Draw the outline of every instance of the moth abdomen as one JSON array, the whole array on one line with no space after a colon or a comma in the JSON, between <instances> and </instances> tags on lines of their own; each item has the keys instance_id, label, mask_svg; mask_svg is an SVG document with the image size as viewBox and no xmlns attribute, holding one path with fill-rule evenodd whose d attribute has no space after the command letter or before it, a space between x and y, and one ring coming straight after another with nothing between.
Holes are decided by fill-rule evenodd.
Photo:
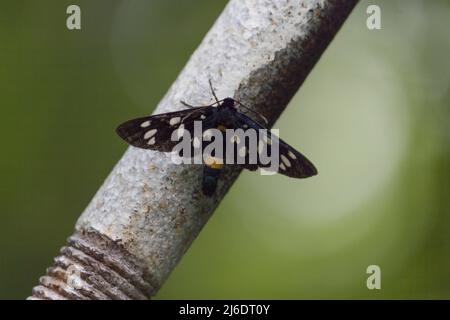
<instances>
[{"instance_id":1,"label":"moth abdomen","mask_svg":"<svg viewBox=\"0 0 450 320\"><path fill-rule=\"evenodd\" d=\"M202 190L203 194L209 197L213 195L217 187L218 180L220 176L221 172L221 169L210 167L212 166L205 165L204 168L203 173Z\"/></svg>"}]
</instances>

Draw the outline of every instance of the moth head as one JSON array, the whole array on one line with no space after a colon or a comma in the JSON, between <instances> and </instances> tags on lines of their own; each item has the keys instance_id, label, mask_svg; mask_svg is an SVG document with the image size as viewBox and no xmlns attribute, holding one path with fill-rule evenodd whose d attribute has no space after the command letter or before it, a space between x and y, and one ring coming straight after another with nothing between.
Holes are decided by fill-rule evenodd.
<instances>
[{"instance_id":1,"label":"moth head","mask_svg":"<svg viewBox=\"0 0 450 320\"><path fill-rule=\"evenodd\" d=\"M235 104L235 100L232 98L228 98L230 97L223 99L222 104L221 102L221 107L228 108L233 108Z\"/></svg>"}]
</instances>

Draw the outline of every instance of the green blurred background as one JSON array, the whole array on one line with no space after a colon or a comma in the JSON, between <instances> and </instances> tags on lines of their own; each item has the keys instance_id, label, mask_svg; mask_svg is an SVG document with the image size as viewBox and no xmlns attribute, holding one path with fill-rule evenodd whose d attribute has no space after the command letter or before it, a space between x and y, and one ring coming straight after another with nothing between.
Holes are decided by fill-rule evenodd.
<instances>
[{"instance_id":1,"label":"green blurred background","mask_svg":"<svg viewBox=\"0 0 450 320\"><path fill-rule=\"evenodd\" d=\"M320 176L302 181L277 176L264 177L245 171L155 298L364 298L450 298L450 111L450 4L448 0L361 1L277 124L281 136L306 154L319 168ZM127 147L113 132L118 123L153 110L225 5L227 1L193 0L112 1L10 0L0 4L0 71L2 155L0 159L0 299L25 298L72 231L76 219ZM66 9L69 4L78 4L82 11L82 31L68 31L65 26ZM369 4L379 4L382 10L382 30L369 31L366 27L366 9ZM366 289L366 267L372 264L380 265L382 273L382 290Z\"/></svg>"}]
</instances>

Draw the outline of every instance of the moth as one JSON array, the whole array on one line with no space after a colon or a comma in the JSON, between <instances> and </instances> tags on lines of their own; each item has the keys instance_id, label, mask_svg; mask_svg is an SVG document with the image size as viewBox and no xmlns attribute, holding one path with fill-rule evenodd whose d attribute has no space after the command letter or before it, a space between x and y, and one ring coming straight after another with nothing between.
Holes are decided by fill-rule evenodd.
<instances>
[{"instance_id":1,"label":"moth","mask_svg":"<svg viewBox=\"0 0 450 320\"><path fill-rule=\"evenodd\" d=\"M171 139L173 133L177 130L187 130L193 137L195 121L201 121L203 131L213 128L219 130L225 134L226 129L253 129L259 132L266 132L257 138L269 142L274 138L278 141L280 162L276 169L278 173L295 178L305 178L313 176L318 173L314 165L301 153L277 137L273 137L271 132L267 130L268 121L263 115L247 107L238 101L229 97L219 100L216 95L210 80L210 86L215 102L205 106L193 106L183 101L179 101L189 109L137 118L124 122L117 127L116 131L119 136L131 145L135 147L163 152L172 152L178 142ZM207 196L213 195L224 166L228 164L223 156L215 157L204 163L202 187L203 194ZM259 168L267 169L270 167L259 159L254 163L232 164L241 166L246 169L253 171ZM238 109L243 108L258 115L265 125L251 118ZM202 147L206 146L204 141Z\"/></svg>"}]
</instances>

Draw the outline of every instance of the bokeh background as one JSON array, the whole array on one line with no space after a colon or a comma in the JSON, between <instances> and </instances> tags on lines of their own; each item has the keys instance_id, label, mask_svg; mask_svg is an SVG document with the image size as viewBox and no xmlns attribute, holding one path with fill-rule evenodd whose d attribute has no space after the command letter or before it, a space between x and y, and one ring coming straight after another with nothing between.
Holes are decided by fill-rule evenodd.
<instances>
[{"instance_id":1,"label":"bokeh background","mask_svg":"<svg viewBox=\"0 0 450 320\"><path fill-rule=\"evenodd\" d=\"M269 177L247 172L242 175L156 297L160 299L185 298L358 298L367 299L390 298L450 299L450 109L450 3L446 0L380 0L360 3L276 125L282 137L307 155L319 167L320 175L301 182L278 175ZM127 146L113 132L118 123L153 110L225 5L225 0L151 0L115 1L2 0L0 15L0 94L1 115L0 200L0 299L26 298L72 231L76 220ZM76 3L82 8L82 31L68 31L65 26L67 5ZM366 7L376 3L382 8L382 30L369 31L366 27ZM382 289L370 291L366 288L366 267L373 264L380 265L382 273Z\"/></svg>"}]
</instances>

